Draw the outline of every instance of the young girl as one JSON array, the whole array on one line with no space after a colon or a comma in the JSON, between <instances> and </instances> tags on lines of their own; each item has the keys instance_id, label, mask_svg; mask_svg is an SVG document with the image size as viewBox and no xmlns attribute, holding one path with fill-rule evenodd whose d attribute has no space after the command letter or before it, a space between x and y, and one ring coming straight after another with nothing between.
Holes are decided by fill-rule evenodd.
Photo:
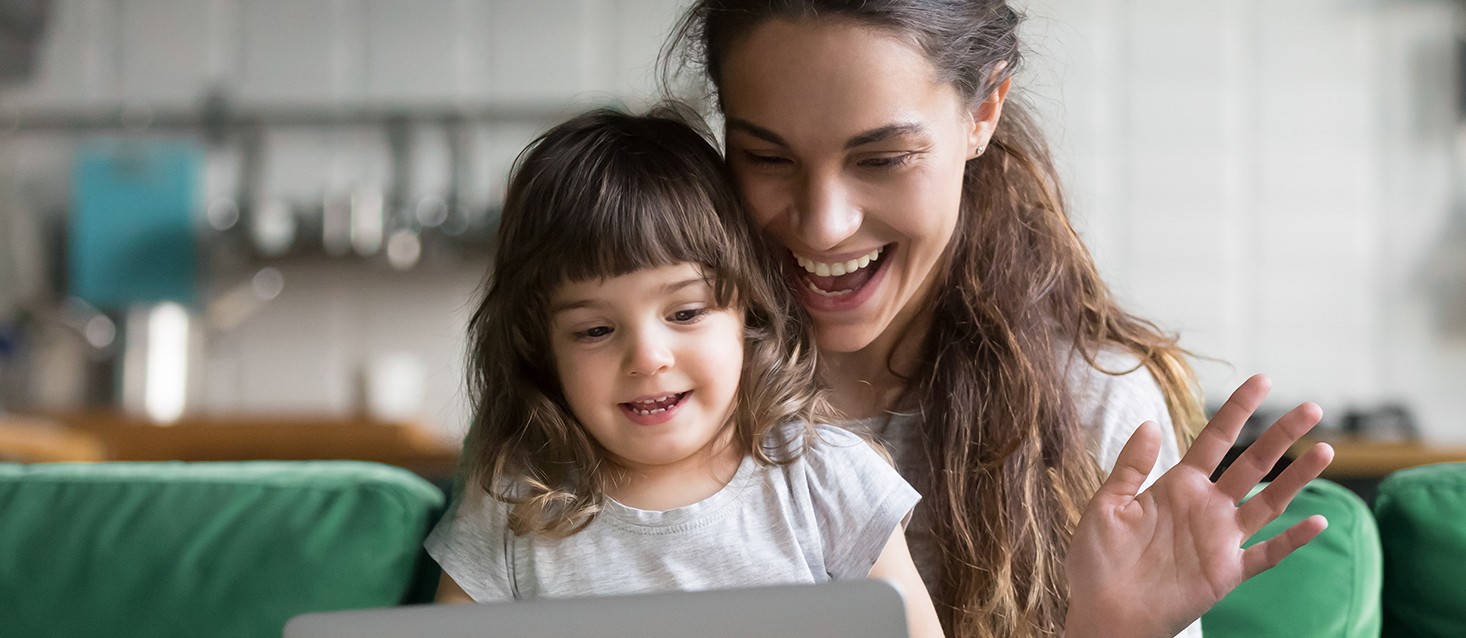
<instances>
[{"instance_id":1,"label":"young girl","mask_svg":"<svg viewBox=\"0 0 1466 638\"><path fill-rule=\"evenodd\" d=\"M465 443L466 481L454 509L429 536L426 547L444 570L438 599L486 601L703 589L872 577L891 579L904 591L912 635L941 635L936 613L906 547L902 525L919 497L880 454L855 435L819 423L833 419L813 380L815 355L795 302L746 223L718 152L671 107L642 117L600 110L573 119L546 133L521 155L510 181L492 274L469 329L475 421Z\"/></svg>"}]
</instances>

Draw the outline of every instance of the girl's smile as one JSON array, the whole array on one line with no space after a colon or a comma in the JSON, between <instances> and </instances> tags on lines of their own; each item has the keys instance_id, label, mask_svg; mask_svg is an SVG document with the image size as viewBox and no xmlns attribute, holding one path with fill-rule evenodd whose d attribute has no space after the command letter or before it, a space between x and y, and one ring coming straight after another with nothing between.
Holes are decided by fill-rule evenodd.
<instances>
[{"instance_id":1,"label":"girl's smile","mask_svg":"<svg viewBox=\"0 0 1466 638\"><path fill-rule=\"evenodd\" d=\"M637 399L619 404L629 420L639 425L657 425L671 420L677 413L678 409L692 391L666 394L649 398Z\"/></svg>"}]
</instances>

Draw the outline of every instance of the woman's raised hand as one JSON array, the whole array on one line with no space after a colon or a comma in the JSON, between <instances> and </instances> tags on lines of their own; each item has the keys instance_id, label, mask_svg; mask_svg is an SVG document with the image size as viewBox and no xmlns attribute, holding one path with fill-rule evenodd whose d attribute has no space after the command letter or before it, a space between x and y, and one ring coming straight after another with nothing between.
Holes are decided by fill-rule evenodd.
<instances>
[{"instance_id":1,"label":"woman's raised hand","mask_svg":"<svg viewBox=\"0 0 1466 638\"><path fill-rule=\"evenodd\" d=\"M1277 420L1213 483L1210 478L1246 422L1268 393L1271 381L1259 374L1242 383L1208 424L1179 463L1144 491L1140 491L1156 460L1161 441L1157 425L1148 422L1135 432L1119 455L1114 470L1084 510L1065 562L1071 591L1066 636L1174 636L1249 577L1273 567L1328 526L1322 515L1309 516L1275 537L1244 550L1241 543L1282 513L1294 496L1332 461L1333 450L1322 442L1312 447L1255 497L1238 505L1272 468L1277 460L1321 419L1321 409L1313 403L1301 404Z\"/></svg>"}]
</instances>

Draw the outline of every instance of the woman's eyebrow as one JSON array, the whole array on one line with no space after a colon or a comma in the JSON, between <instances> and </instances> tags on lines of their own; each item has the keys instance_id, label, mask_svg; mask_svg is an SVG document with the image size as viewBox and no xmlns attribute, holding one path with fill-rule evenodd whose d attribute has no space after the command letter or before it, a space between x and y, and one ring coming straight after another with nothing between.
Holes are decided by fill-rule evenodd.
<instances>
[{"instance_id":1,"label":"woman's eyebrow","mask_svg":"<svg viewBox=\"0 0 1466 638\"><path fill-rule=\"evenodd\" d=\"M897 123L883 126L860 133L850 138L844 145L847 150L864 145L883 141L895 137L926 134L927 128L918 123ZM730 131L739 131L779 146L788 148L789 144L779 135L768 129L738 118L727 118L726 125Z\"/></svg>"},{"instance_id":2,"label":"woman's eyebrow","mask_svg":"<svg viewBox=\"0 0 1466 638\"><path fill-rule=\"evenodd\" d=\"M774 144L787 148L789 145L781 136L768 129L738 118L726 118L726 127L731 131L739 131L768 142Z\"/></svg>"},{"instance_id":3,"label":"woman's eyebrow","mask_svg":"<svg viewBox=\"0 0 1466 638\"><path fill-rule=\"evenodd\" d=\"M846 150L864 145L883 141L895 137L925 134L926 130L924 126L918 123L903 123L886 125L859 134L850 138L845 145Z\"/></svg>"}]
</instances>

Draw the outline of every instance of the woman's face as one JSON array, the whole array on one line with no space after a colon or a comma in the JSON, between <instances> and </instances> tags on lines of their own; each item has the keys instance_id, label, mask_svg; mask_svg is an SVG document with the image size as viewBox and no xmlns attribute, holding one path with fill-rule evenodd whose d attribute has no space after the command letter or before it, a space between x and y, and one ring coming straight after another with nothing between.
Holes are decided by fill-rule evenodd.
<instances>
[{"instance_id":1,"label":"woman's face","mask_svg":"<svg viewBox=\"0 0 1466 638\"><path fill-rule=\"evenodd\" d=\"M891 329L902 330L930 299L930 290L957 222L965 162L988 140L1002 99L970 106L953 86L936 81L934 69L920 50L886 32L845 22L792 22L777 20L764 23L729 48L722 71L721 95L726 123L728 161L755 222L777 237L802 269L797 294L816 322L819 345L827 351L853 352L866 348Z\"/></svg>"}]
</instances>

